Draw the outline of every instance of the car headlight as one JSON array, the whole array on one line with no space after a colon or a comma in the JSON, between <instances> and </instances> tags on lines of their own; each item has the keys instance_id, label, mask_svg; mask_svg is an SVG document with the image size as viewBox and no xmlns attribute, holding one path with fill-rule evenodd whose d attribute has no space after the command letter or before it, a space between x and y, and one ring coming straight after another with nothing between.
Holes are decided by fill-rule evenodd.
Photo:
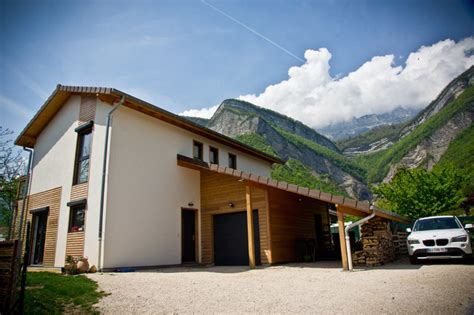
<instances>
[{"instance_id":1,"label":"car headlight","mask_svg":"<svg viewBox=\"0 0 474 315\"><path fill-rule=\"evenodd\" d=\"M407 240L408 244L412 245L413 244L418 244L420 243L419 240L415 239L409 239Z\"/></svg>"},{"instance_id":2,"label":"car headlight","mask_svg":"<svg viewBox=\"0 0 474 315\"><path fill-rule=\"evenodd\" d=\"M458 236L451 238L451 242L466 242L467 240L467 236L465 235L461 235L463 236Z\"/></svg>"}]
</instances>

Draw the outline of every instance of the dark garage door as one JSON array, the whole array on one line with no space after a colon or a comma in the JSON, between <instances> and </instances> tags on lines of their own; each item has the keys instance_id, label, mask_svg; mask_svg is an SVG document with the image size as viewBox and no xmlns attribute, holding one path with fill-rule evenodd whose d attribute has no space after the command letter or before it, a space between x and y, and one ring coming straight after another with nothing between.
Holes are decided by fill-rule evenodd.
<instances>
[{"instance_id":1,"label":"dark garage door","mask_svg":"<svg viewBox=\"0 0 474 315\"><path fill-rule=\"evenodd\" d=\"M246 212L237 212L237 213L214 215L214 259L216 265L249 265L248 246L247 239L248 235L247 230L247 221ZM258 210L254 210L253 213L255 252L256 264L261 264L258 216Z\"/></svg>"}]
</instances>

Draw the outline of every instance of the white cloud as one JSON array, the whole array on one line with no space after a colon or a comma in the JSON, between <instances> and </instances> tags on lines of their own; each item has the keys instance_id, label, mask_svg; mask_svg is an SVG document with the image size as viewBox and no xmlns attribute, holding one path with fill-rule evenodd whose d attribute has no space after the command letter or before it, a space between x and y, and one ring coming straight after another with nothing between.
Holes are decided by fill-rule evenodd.
<instances>
[{"instance_id":1,"label":"white cloud","mask_svg":"<svg viewBox=\"0 0 474 315\"><path fill-rule=\"evenodd\" d=\"M220 105L215 105L213 106L208 108L198 109L193 109L187 110L179 114L179 115L195 117L206 118L211 118L212 116L219 106Z\"/></svg>"},{"instance_id":2,"label":"white cloud","mask_svg":"<svg viewBox=\"0 0 474 315\"><path fill-rule=\"evenodd\" d=\"M474 64L474 56L465 53L474 49L474 37L470 37L458 42L448 39L429 46L423 46L407 56L405 66L395 66L395 55L376 56L352 72L342 77L329 75L331 54L326 48L305 51L306 62L301 66L291 67L288 72L289 78L279 83L269 86L259 95L244 95L239 98L276 111L302 121L310 126L318 128L334 123L350 120L352 117L389 112L397 107L414 108L420 109L428 105L451 80ZM186 111L187 115L204 115L209 116L218 108L214 106L210 108Z\"/></svg>"}]
</instances>

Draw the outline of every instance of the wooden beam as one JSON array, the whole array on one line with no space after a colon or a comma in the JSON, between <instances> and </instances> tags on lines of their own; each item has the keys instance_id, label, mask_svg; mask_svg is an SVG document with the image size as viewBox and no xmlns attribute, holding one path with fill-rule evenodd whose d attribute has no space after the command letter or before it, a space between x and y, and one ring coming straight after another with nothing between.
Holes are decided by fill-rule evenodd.
<instances>
[{"instance_id":1,"label":"wooden beam","mask_svg":"<svg viewBox=\"0 0 474 315\"><path fill-rule=\"evenodd\" d=\"M338 212L341 212L347 215L352 215L360 217L364 217L369 215L372 212L368 211L364 211L352 208L351 208L337 204L336 206Z\"/></svg>"},{"instance_id":2,"label":"wooden beam","mask_svg":"<svg viewBox=\"0 0 474 315\"><path fill-rule=\"evenodd\" d=\"M348 264L347 255L346 244L344 226L344 213L339 210L339 207L337 210L338 223L339 235L341 251L342 264L343 270L348 270Z\"/></svg>"},{"instance_id":3,"label":"wooden beam","mask_svg":"<svg viewBox=\"0 0 474 315\"><path fill-rule=\"evenodd\" d=\"M247 220L248 242L249 260L249 264L250 268L255 268L255 257L254 238L253 217L253 213L251 197L251 187L247 185L246 186L246 204Z\"/></svg>"}]
</instances>

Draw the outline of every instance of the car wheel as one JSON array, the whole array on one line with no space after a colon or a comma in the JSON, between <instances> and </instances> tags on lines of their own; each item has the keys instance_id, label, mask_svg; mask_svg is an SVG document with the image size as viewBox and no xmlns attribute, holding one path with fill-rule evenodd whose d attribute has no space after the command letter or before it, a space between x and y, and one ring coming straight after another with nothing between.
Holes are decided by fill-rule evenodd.
<instances>
[{"instance_id":1,"label":"car wheel","mask_svg":"<svg viewBox=\"0 0 474 315\"><path fill-rule=\"evenodd\" d=\"M414 256L409 256L410 263L413 264L418 264L418 259Z\"/></svg>"}]
</instances>

